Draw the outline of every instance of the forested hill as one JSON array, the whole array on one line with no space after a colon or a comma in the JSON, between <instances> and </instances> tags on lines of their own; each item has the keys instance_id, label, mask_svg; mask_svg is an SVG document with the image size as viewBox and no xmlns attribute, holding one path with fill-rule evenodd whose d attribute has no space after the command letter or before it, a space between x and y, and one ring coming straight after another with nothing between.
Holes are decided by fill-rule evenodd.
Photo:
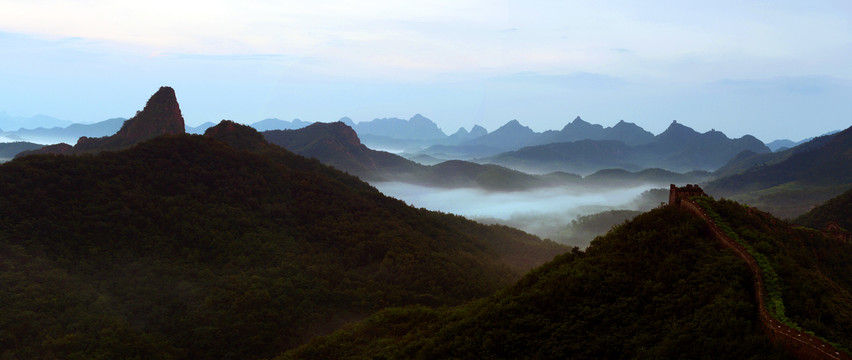
<instances>
[{"instance_id":1,"label":"forested hill","mask_svg":"<svg viewBox=\"0 0 852 360\"><path fill-rule=\"evenodd\" d=\"M760 326L753 290L753 278L745 262L720 245L703 220L679 208L668 205L638 216L593 241L587 251L567 253L528 274L517 284L493 296L454 308L438 310L416 306L386 310L279 357L285 359L332 358L336 359L383 358L430 359L532 358L541 359L587 358L663 358L764 359L793 358L782 349L771 344ZM848 350L852 344L852 244L824 237L817 231L790 227L769 215L732 202L707 200L719 217L743 241L765 256L763 261L775 270L780 300L790 322Z\"/></svg>"},{"instance_id":2,"label":"forested hill","mask_svg":"<svg viewBox=\"0 0 852 360\"><path fill-rule=\"evenodd\" d=\"M253 143L236 133L222 130L216 136L243 149L237 149L213 138L187 134L162 136L122 151L74 156L38 155L25 157L0 165L0 335L0 350L12 358L139 358L248 359L270 357L347 322L356 320L385 307L411 304L450 305L485 296L516 281L522 273L567 249L510 228L480 225L460 217L417 209L384 195L358 179L272 145Z\"/></svg>"},{"instance_id":3,"label":"forested hill","mask_svg":"<svg viewBox=\"0 0 852 360\"><path fill-rule=\"evenodd\" d=\"M794 222L800 224L816 229L823 229L830 224L836 224L848 232L852 227L852 189L838 196L827 201L795 219Z\"/></svg>"}]
</instances>

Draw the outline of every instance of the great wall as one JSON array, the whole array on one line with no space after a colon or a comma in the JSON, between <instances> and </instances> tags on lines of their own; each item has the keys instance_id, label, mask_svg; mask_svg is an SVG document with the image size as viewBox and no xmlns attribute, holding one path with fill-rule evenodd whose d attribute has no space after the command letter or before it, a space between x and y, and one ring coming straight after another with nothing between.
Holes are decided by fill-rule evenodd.
<instances>
[{"instance_id":1,"label":"great wall","mask_svg":"<svg viewBox=\"0 0 852 360\"><path fill-rule=\"evenodd\" d=\"M698 185L687 185L683 187L678 187L672 184L670 188L669 206L677 206L698 216L705 221L716 239L733 251L735 255L746 262L754 277L754 288L755 298L759 311L759 317L763 330L774 344L782 346L800 359L825 359L852 360L852 356L836 349L830 344L817 337L790 327L771 317L764 303L765 286L761 272L756 261L743 246L732 239L722 231L706 212L691 198L697 196L707 196Z\"/></svg>"}]
</instances>

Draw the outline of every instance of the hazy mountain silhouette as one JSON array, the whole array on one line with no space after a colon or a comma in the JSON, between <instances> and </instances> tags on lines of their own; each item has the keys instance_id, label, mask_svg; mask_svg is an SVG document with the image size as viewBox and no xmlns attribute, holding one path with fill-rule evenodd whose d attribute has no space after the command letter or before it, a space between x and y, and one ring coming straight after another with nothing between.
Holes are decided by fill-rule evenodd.
<instances>
[{"instance_id":1,"label":"hazy mountain silhouette","mask_svg":"<svg viewBox=\"0 0 852 360\"><path fill-rule=\"evenodd\" d=\"M435 123L419 114L417 114L408 120L396 118L389 118L375 119L371 121L354 124L350 121L349 126L354 128L359 135L364 135L368 134L376 136L387 137L397 139L424 140L440 140L448 137L445 133L439 129Z\"/></svg>"},{"instance_id":2,"label":"hazy mountain silhouette","mask_svg":"<svg viewBox=\"0 0 852 360\"><path fill-rule=\"evenodd\" d=\"M622 120L618 122L615 126L605 128L601 125L588 123L578 116L572 122L568 124L560 131L547 131L543 133L534 142L535 145L542 145L551 143L570 142L588 139L593 140L613 140L620 141L628 145L638 145L647 143L654 139L654 135L635 124L626 122Z\"/></svg>"},{"instance_id":3,"label":"hazy mountain silhouette","mask_svg":"<svg viewBox=\"0 0 852 360\"><path fill-rule=\"evenodd\" d=\"M94 137L107 136L116 133L126 119L122 118L113 118L106 120L90 124L81 124L77 123L62 127L58 127L46 128L42 127L32 128L24 128L14 131L4 133L4 136L14 138L26 140L26 141L44 144L52 144L62 142L74 142L79 138L83 136Z\"/></svg>"},{"instance_id":4,"label":"hazy mountain silhouette","mask_svg":"<svg viewBox=\"0 0 852 360\"><path fill-rule=\"evenodd\" d=\"M280 119L274 118L269 118L258 122L252 123L250 126L254 128L258 131L277 130L294 129L298 129L302 128L311 124L310 122L303 121L299 119L295 119L291 121L285 121Z\"/></svg>"},{"instance_id":5,"label":"hazy mountain silhouette","mask_svg":"<svg viewBox=\"0 0 852 360\"><path fill-rule=\"evenodd\" d=\"M520 190L548 184L534 176L497 166L488 166L466 162L451 162L429 166L422 165L394 154L370 149L362 143L354 130L342 122L333 123L315 123L302 129L294 130L275 130L263 132L264 137L271 143L281 146L300 155L316 158L322 162L370 181L400 181L415 184L439 187L477 187L493 190Z\"/></svg>"},{"instance_id":6,"label":"hazy mountain silhouette","mask_svg":"<svg viewBox=\"0 0 852 360\"><path fill-rule=\"evenodd\" d=\"M12 116L3 111L0 111L0 131L13 132L22 129L46 128L63 127L69 126L71 122L66 120L62 120L49 116L41 114L29 117L19 116Z\"/></svg>"},{"instance_id":7,"label":"hazy mountain silhouette","mask_svg":"<svg viewBox=\"0 0 852 360\"><path fill-rule=\"evenodd\" d=\"M207 129L216 125L212 122L207 121L196 127L186 126L186 133L193 134L203 134Z\"/></svg>"},{"instance_id":8,"label":"hazy mountain silhouette","mask_svg":"<svg viewBox=\"0 0 852 360\"><path fill-rule=\"evenodd\" d=\"M589 173L608 168L620 168L635 171L647 168L659 168L679 172L698 170L712 171L721 167L740 152L748 150L758 153L768 153L769 149L760 141L749 135L736 139L730 139L721 132L711 131L701 134L686 126L673 122L664 132L654 137L652 141L641 145L629 146L620 141L610 140L584 140L527 147L517 150L478 160L483 163L492 163L530 172L544 172L561 171L581 173ZM575 128L594 129L598 127L580 124Z\"/></svg>"},{"instance_id":9,"label":"hazy mountain silhouette","mask_svg":"<svg viewBox=\"0 0 852 360\"><path fill-rule=\"evenodd\" d=\"M622 142L629 145L639 145L648 143L654 139L654 135L635 124L623 121L619 121L615 126L606 128L601 125L588 123L578 116L559 131L549 130L542 133L537 133L522 125L516 120L511 121L495 131L455 145L448 143L437 145L424 149L420 153L441 157L469 159L492 156L504 152L514 151L525 147L578 141L583 140L613 140Z\"/></svg>"},{"instance_id":10,"label":"hazy mountain silhouette","mask_svg":"<svg viewBox=\"0 0 852 360\"><path fill-rule=\"evenodd\" d=\"M532 175L500 166L456 160L443 161L428 165L423 165L388 152L373 150L360 142L358 134L343 122L330 123L315 123L299 130L275 130L262 132L266 140L301 155L315 158L323 163L370 181L395 181L435 187L454 188L472 187L500 191L511 191L566 184L593 186L611 185L616 183L627 186L648 185L667 185L673 182L696 182L705 180L709 174L703 173L682 174L656 169L651 169L635 172L609 171L583 180L578 176ZM588 143L596 147L603 142L586 141L551 145L574 145ZM621 143L612 141L606 143L622 148L627 147ZM603 153L597 149L588 153L599 155Z\"/></svg>"},{"instance_id":11,"label":"hazy mountain silhouette","mask_svg":"<svg viewBox=\"0 0 852 360\"><path fill-rule=\"evenodd\" d=\"M773 153L777 158L770 158L766 164L756 164L740 173L720 178L709 183L706 188L708 192L717 196L730 197L771 212L781 217L794 217L804 213L820 203L840 194L852 187L852 127L832 135L820 137L781 153Z\"/></svg>"}]
</instances>

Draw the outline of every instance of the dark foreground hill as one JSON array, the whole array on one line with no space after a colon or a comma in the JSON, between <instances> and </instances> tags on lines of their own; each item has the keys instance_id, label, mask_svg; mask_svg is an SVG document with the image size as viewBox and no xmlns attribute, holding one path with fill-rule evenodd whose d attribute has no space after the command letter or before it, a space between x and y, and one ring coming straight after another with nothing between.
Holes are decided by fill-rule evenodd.
<instances>
[{"instance_id":1,"label":"dark foreground hill","mask_svg":"<svg viewBox=\"0 0 852 360\"><path fill-rule=\"evenodd\" d=\"M318 338L281 358L359 359L364 357L422 359L448 358L469 359L496 358L524 358L547 359L586 358L616 359L639 358L726 358L735 359L792 358L770 342L759 324L753 288L753 278L745 262L720 246L703 220L679 208L668 206L641 215L596 239L585 252L572 251L529 273L515 285L491 297L448 309L432 309L418 306L385 310L362 322L346 327L330 336ZM727 201L708 201L722 220L748 244L759 251L776 273L782 302L790 322L848 349L852 347L852 244L824 237L814 230L792 228L768 215Z\"/></svg>"},{"instance_id":2,"label":"dark foreground hill","mask_svg":"<svg viewBox=\"0 0 852 360\"><path fill-rule=\"evenodd\" d=\"M264 142L259 134L234 123L224 123L209 131L210 137L183 134L159 137L123 151L71 156L38 155L19 158L0 166L0 353L9 358L66 358L249 359L271 357L310 338L389 306L417 304L436 306L457 304L493 293L517 280L528 269L549 260L566 248L506 227L481 225L456 216L416 209L383 195L361 180Z\"/></svg>"}]
</instances>

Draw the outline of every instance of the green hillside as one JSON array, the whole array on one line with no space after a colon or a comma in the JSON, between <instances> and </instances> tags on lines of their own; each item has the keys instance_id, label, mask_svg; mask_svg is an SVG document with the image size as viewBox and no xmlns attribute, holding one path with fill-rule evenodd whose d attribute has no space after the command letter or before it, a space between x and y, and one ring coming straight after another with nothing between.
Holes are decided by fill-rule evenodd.
<instances>
[{"instance_id":1,"label":"green hillside","mask_svg":"<svg viewBox=\"0 0 852 360\"><path fill-rule=\"evenodd\" d=\"M244 137L227 137L224 129L218 136L255 151L238 150L210 137L180 135L159 137L123 151L75 156L36 155L17 159L0 166L0 293L0 353L5 358L249 359L271 357L306 340L386 307L419 304L433 306L451 305L488 295L516 281L526 271L567 249L507 227L486 226L455 216L412 208L379 192L358 179L274 146L258 146Z\"/></svg>"},{"instance_id":2,"label":"green hillside","mask_svg":"<svg viewBox=\"0 0 852 360\"><path fill-rule=\"evenodd\" d=\"M770 344L759 325L750 272L744 262L719 245L701 219L675 207L662 207L641 215L596 239L585 252L572 251L529 273L515 285L488 298L457 307L436 310L418 306L386 310L286 354L282 358L323 358L330 359L393 358L431 359L436 358L524 358L547 359L584 358L725 358L736 359L791 358L785 351ZM825 238L813 230L792 228L766 214L726 201L709 203L741 238L767 257L777 273L787 316L801 327L846 348L852 348L852 244Z\"/></svg>"},{"instance_id":3,"label":"green hillside","mask_svg":"<svg viewBox=\"0 0 852 360\"><path fill-rule=\"evenodd\" d=\"M800 224L816 229L824 229L829 223L834 223L846 230L852 229L852 189L838 196L831 199L795 219L794 222Z\"/></svg>"}]
</instances>

